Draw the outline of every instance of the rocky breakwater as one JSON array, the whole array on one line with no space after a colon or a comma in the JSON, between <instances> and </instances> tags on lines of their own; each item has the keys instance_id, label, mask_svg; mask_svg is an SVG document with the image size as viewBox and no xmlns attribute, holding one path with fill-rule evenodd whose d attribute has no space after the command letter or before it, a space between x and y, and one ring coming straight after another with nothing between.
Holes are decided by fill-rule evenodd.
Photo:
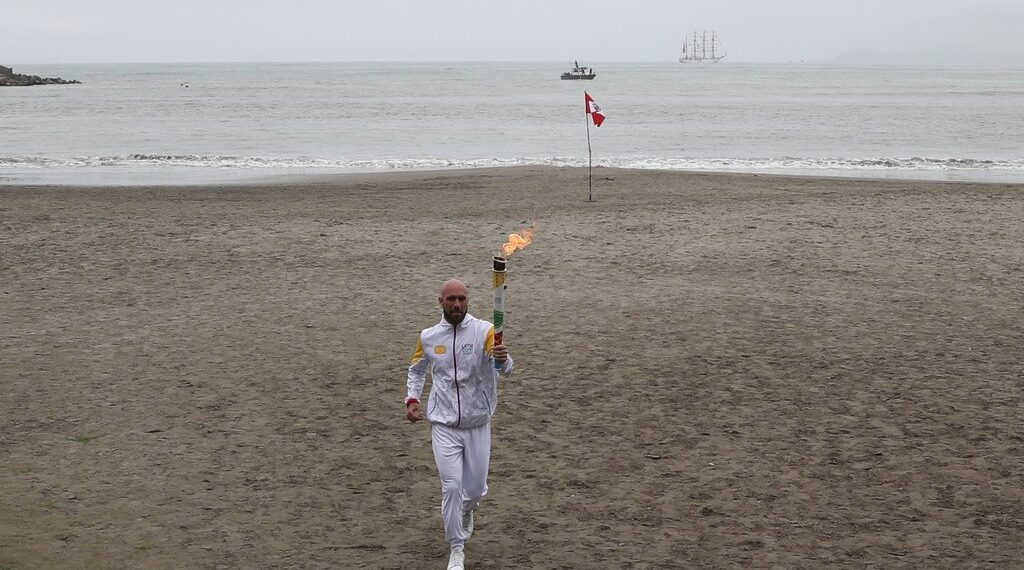
<instances>
[{"instance_id":1,"label":"rocky breakwater","mask_svg":"<svg viewBox=\"0 0 1024 570\"><path fill-rule=\"evenodd\" d=\"M25 86L55 84L79 84L80 82L76 80L67 80L59 78L45 78L35 75L31 75L17 74L13 72L12 68L0 66L0 86Z\"/></svg>"}]
</instances>

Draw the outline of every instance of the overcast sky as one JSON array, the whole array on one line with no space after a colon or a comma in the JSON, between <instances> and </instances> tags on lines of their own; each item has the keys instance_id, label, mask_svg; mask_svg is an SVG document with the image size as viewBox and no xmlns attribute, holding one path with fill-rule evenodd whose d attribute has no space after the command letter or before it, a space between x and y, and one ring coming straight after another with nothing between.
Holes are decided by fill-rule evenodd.
<instances>
[{"instance_id":1,"label":"overcast sky","mask_svg":"<svg viewBox=\"0 0 1024 570\"><path fill-rule=\"evenodd\" d=\"M1024 0L521 0L510 2L477 0L0 0L0 64L126 62L298 61L572 61L676 61L682 38L693 30L716 29L732 62L830 61L856 49L879 52L960 54L963 59L995 58L997 62L1024 65Z\"/></svg>"}]
</instances>

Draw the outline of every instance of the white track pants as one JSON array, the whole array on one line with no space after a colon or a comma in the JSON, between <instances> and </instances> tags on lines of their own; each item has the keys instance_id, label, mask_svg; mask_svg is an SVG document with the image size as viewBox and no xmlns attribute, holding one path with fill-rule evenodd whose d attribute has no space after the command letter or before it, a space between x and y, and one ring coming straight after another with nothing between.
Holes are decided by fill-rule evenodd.
<instances>
[{"instance_id":1,"label":"white track pants","mask_svg":"<svg viewBox=\"0 0 1024 570\"><path fill-rule=\"evenodd\" d=\"M464 546L467 537L462 525L462 512L475 509L487 492L487 483L490 449L490 422L480 427L466 429L454 428L437 424L431 426L432 447L442 486L442 516L446 539L450 546Z\"/></svg>"}]
</instances>

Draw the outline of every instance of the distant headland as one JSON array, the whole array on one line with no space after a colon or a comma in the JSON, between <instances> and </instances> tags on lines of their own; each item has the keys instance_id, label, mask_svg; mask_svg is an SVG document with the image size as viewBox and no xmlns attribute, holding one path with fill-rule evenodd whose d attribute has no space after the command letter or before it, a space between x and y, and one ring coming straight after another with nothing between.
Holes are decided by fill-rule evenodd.
<instances>
[{"instance_id":1,"label":"distant headland","mask_svg":"<svg viewBox=\"0 0 1024 570\"><path fill-rule=\"evenodd\" d=\"M11 68L0 65L0 86L25 86L55 84L81 84L76 80L67 80L60 78L45 78L35 75L15 74Z\"/></svg>"}]
</instances>

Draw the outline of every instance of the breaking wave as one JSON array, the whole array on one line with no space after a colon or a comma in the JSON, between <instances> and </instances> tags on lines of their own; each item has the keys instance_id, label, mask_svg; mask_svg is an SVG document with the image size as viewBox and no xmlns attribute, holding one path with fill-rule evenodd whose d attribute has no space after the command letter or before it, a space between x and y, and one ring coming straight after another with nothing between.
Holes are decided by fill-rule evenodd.
<instances>
[{"instance_id":1,"label":"breaking wave","mask_svg":"<svg viewBox=\"0 0 1024 570\"><path fill-rule=\"evenodd\" d=\"M119 156L58 158L18 156L0 158L0 170L49 170L62 171L82 169L145 171L152 169L209 169L228 170L235 169L289 171L310 170L351 171L427 170L519 166L538 166L577 167L587 165L587 159L572 157L475 158L471 159L420 158L361 160L310 158L219 156L184 154L130 154ZM866 159L785 157L777 158L658 158L618 157L594 160L595 166L641 169L718 171L728 172L773 171L861 171L865 172L886 171L993 171L1024 172L1024 160L994 160L955 158L870 158Z\"/></svg>"},{"instance_id":2,"label":"breaking wave","mask_svg":"<svg viewBox=\"0 0 1024 570\"><path fill-rule=\"evenodd\" d=\"M784 157L780 158L736 159L636 159L632 161L633 168L671 169L730 171L770 171L774 170L827 171L882 171L887 170L932 171L991 170L1024 171L1024 160L989 160L949 158L943 159L914 157L910 158L883 158L861 159Z\"/></svg>"}]
</instances>

